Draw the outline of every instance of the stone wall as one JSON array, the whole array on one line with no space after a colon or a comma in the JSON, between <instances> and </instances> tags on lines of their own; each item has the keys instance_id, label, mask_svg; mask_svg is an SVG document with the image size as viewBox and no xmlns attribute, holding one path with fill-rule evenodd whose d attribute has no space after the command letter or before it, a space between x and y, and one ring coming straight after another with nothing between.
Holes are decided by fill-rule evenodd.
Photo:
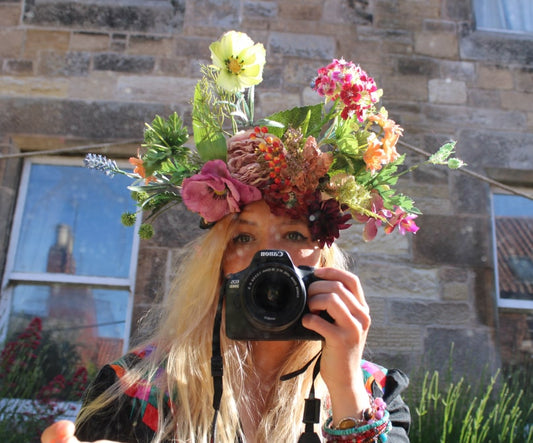
<instances>
[{"instance_id":1,"label":"stone wall","mask_svg":"<svg viewBox=\"0 0 533 443\"><path fill-rule=\"evenodd\" d=\"M242 30L267 47L266 79L257 89L257 115L265 115L282 107L309 103L317 99L307 86L318 68L336 56L355 61L371 74L385 91L383 102L392 117L405 128L404 141L431 152L450 138L458 141L458 154L479 174L493 173L508 181L531 186L533 163L533 36L475 32L470 0L292 0L288 1L218 0L129 0L109 1L83 0L0 0L0 136L2 153L56 148L85 143L126 139L141 140L144 122L174 110L188 119L190 94L199 74L199 64L209 62L208 45L228 29ZM373 314L373 325L368 342L372 358L411 370L426 357L434 367L445 367L452 342L457 366L498 364L498 344L488 184L463 173L421 168L400 184L415 199L425 215L420 220L421 230L414 237L384 236L363 245L358 229L339 242L353 259L354 269L362 279ZM199 232L191 216L179 209L157 221L158 236L142 243L136 289L135 322L166 289L185 243ZM2 239L8 238L17 181L14 168L2 159L0 201ZM409 163L421 157L407 150Z\"/></svg>"}]
</instances>

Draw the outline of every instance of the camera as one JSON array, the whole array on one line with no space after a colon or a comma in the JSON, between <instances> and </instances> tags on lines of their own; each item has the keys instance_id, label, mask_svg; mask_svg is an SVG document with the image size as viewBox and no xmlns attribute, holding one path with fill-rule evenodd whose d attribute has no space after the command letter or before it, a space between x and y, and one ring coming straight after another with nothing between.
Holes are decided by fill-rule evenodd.
<instances>
[{"instance_id":1,"label":"camera","mask_svg":"<svg viewBox=\"0 0 533 443\"><path fill-rule=\"evenodd\" d=\"M226 334L229 338L237 340L318 340L323 339L320 335L302 326L301 321L303 315L309 312L307 305L307 289L312 282L320 279L314 276L312 267L305 266L295 267L288 253L283 250L261 250L255 254L248 268L236 273L228 275L223 284L223 289L226 299ZM324 311L321 315L331 320Z\"/></svg>"}]
</instances>

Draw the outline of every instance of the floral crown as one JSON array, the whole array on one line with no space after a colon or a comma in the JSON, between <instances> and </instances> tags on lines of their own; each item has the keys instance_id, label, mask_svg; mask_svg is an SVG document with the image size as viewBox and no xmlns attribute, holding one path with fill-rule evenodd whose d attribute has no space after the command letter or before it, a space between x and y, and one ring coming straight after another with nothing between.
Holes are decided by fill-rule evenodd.
<instances>
[{"instance_id":1,"label":"floral crown","mask_svg":"<svg viewBox=\"0 0 533 443\"><path fill-rule=\"evenodd\" d=\"M373 239L381 225L387 234L397 229L403 234L419 230L414 220L420 212L409 197L393 190L398 178L407 170L398 171L405 158L395 150L403 129L389 118L385 108L376 106L382 94L372 77L354 63L335 59L328 65L319 69L311 88L325 100L319 104L283 110L260 120L254 120L254 87L261 82L266 52L262 44L255 44L245 33L230 31L210 45L212 64L201 68L202 76L195 89L193 98L192 121L195 150L184 145L189 139L188 132L176 112L166 119L157 116L144 132L143 153L129 159L134 167L133 173L119 169L115 162L100 155L88 154L85 161L87 166L103 170L109 175L120 173L130 176L134 181L130 188L140 208L151 212L150 218L173 202L183 202L188 209L200 215L204 225L209 226L231 213L238 213L247 204L264 198L274 214L282 214L307 221L312 237L322 246L330 246L339 235L340 230L348 228L351 220L364 223L363 237L367 241ZM455 143L447 143L426 162L456 168L462 165L461 161L451 157ZM148 218L140 230L141 237L148 238L154 233ZM125 225L134 225L136 214L127 213L121 218Z\"/></svg>"}]
</instances>

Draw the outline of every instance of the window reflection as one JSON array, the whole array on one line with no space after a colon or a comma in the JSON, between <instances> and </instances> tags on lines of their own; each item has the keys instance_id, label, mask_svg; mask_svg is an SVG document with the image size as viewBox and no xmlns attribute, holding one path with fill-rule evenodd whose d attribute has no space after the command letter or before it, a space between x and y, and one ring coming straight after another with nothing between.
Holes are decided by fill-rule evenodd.
<instances>
[{"instance_id":1,"label":"window reflection","mask_svg":"<svg viewBox=\"0 0 533 443\"><path fill-rule=\"evenodd\" d=\"M126 211L135 211L135 205L125 190L131 181L123 176L108 177L98 172L75 166L32 164L29 179L14 267L14 271L35 273L48 272L62 272L70 274L128 278L132 249L132 229L123 226L120 221L121 214Z\"/></svg>"},{"instance_id":2,"label":"window reflection","mask_svg":"<svg viewBox=\"0 0 533 443\"><path fill-rule=\"evenodd\" d=\"M27 327L33 318L40 317L44 330L58 343L68 343L75 346L82 365L99 367L108 361L112 361L122 355L126 325L126 317L129 292L123 290L93 289L79 285L56 284L50 285L30 285L22 284L14 286L8 336L15 336Z\"/></svg>"},{"instance_id":3,"label":"window reflection","mask_svg":"<svg viewBox=\"0 0 533 443\"><path fill-rule=\"evenodd\" d=\"M516 196L495 194L493 198L495 222L499 289L500 299L533 300L533 202L523 197Z\"/></svg>"}]
</instances>

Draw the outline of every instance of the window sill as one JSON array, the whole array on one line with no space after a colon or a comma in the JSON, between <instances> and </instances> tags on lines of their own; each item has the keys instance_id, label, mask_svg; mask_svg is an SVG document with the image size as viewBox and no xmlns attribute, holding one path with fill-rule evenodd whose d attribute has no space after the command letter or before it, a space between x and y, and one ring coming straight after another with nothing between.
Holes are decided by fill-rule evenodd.
<instances>
[{"instance_id":1,"label":"window sill","mask_svg":"<svg viewBox=\"0 0 533 443\"><path fill-rule=\"evenodd\" d=\"M529 33L515 33L479 30L463 35L460 41L460 50L461 58L465 60L478 60L504 64L530 65L533 61L533 34Z\"/></svg>"}]
</instances>

